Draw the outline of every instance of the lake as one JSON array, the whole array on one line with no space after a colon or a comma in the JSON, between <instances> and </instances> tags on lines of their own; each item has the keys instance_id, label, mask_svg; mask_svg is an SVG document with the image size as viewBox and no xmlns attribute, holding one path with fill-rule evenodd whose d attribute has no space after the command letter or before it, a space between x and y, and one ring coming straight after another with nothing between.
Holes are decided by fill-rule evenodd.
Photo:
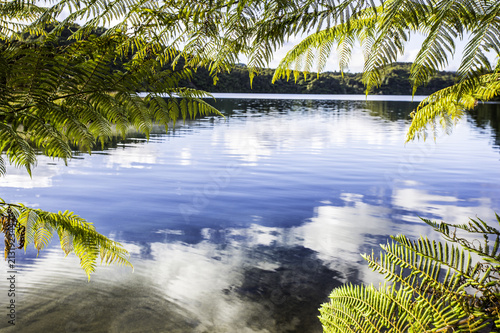
<instances>
[{"instance_id":1,"label":"lake","mask_svg":"<svg viewBox=\"0 0 500 333\"><path fill-rule=\"evenodd\" d=\"M100 232L120 242L130 251L135 269L112 266L98 266L89 283L75 256L64 257L56 241L38 256L33 249L16 253L16 327L7 324L8 263L2 261L0 300L1 313L0 332L321 332L318 309L333 288L344 283L378 283L380 277L369 270L360 253L370 252L393 235L401 233L413 238L421 235L440 239L419 217L461 224L477 216L493 224L495 212L500 212L500 104L481 105L460 122L451 135L437 134L436 140L404 143L410 114L417 104L407 97L365 99L357 97L300 99L266 95L259 98L237 99L222 95L215 104L226 116L204 118L179 124L166 135L158 128L148 141L139 135L115 141L105 149L88 154L78 154L67 164L41 156L30 180L25 171L9 168L7 176L0 180L2 199L52 211L71 210L94 223Z\"/></svg>"}]
</instances>

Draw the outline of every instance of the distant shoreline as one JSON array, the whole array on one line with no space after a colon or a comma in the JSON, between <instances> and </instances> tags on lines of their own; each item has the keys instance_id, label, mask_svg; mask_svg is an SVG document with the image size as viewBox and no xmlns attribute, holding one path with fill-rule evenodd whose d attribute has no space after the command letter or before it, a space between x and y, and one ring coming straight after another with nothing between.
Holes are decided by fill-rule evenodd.
<instances>
[{"instance_id":1,"label":"distant shoreline","mask_svg":"<svg viewBox=\"0 0 500 333\"><path fill-rule=\"evenodd\" d=\"M274 100L278 99L295 100L335 100L339 101L343 100L356 101L393 101L416 102L420 102L428 96L421 95L412 96L408 95L375 95L353 94L285 94L263 93L210 93L217 99L269 99Z\"/></svg>"},{"instance_id":2,"label":"distant shoreline","mask_svg":"<svg viewBox=\"0 0 500 333\"><path fill-rule=\"evenodd\" d=\"M420 102L428 96L418 95L414 96L408 95L375 95L353 94L291 94L269 93L209 93L216 99L253 99L266 100L264 99L273 100L325 100L340 101L344 100L349 101L390 101L413 102ZM148 93L142 92L137 94L140 97L145 97ZM167 94L163 97L169 97ZM207 96L207 99L212 98Z\"/></svg>"},{"instance_id":3,"label":"distant shoreline","mask_svg":"<svg viewBox=\"0 0 500 333\"><path fill-rule=\"evenodd\" d=\"M429 96L423 95L417 95L413 96L409 95L376 95L354 94L309 94L303 93L299 94L273 93L224 93L217 92L213 93L209 93L216 99L245 99L268 100L319 100L342 101L375 101L398 102L412 102L419 103ZM500 101L489 101L487 102L479 102L482 104L500 104ZM140 97L144 97L148 94L145 92L141 92L137 94ZM164 95L165 99L170 96ZM207 96L206 99L212 98Z\"/></svg>"}]
</instances>

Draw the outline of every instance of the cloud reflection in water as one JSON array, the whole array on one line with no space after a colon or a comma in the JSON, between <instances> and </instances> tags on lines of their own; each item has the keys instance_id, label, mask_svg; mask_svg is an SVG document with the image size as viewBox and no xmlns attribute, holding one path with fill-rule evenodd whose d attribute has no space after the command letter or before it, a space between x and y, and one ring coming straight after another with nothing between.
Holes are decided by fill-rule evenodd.
<instances>
[{"instance_id":1,"label":"cloud reflection in water","mask_svg":"<svg viewBox=\"0 0 500 333\"><path fill-rule=\"evenodd\" d=\"M334 102L289 102L243 102L227 121L206 122L159 137L148 144L132 142L101 154L70 161L68 168L41 157L32 182L22 170L11 172L0 184L3 198L39 205L47 209L54 207L71 208L123 243L133 254L135 273L126 268L100 267L89 284L74 257L63 258L55 245L35 259L31 253L21 259L19 278L19 331L26 332L288 332L320 332L317 309L333 287L345 282L377 282L380 277L370 272L358 253L368 252L387 241L388 235L402 233L414 238L420 234L436 237L417 215L462 224L467 216L489 219L498 207L498 188L489 183L498 176L498 152L492 149L489 136L477 134L475 128L465 122L447 142L403 145L406 123L392 109L407 108L407 104L381 104ZM199 199L206 199L186 221L177 208L182 204L189 205ZM222 187L213 177L214 173L227 170ZM463 150L474 155L474 162L464 161ZM0 278L5 281L6 267L4 262L0 267ZM4 322L0 322L0 332L11 332ZM204 198L195 195L209 190Z\"/></svg>"},{"instance_id":2,"label":"cloud reflection in water","mask_svg":"<svg viewBox=\"0 0 500 333\"><path fill-rule=\"evenodd\" d=\"M127 268L100 267L89 284L82 272L77 270L78 262L73 256L63 260L59 250L48 250L41 258L25 263L19 278L21 287L19 327L26 333L61 328L61 332L98 331L98 327L104 327L106 332L145 332L149 331L182 332L285 332L318 332L317 309L332 288L346 282L377 282L375 274L370 274L359 253L385 240L387 235L404 231L410 236L429 233L424 224L405 231L405 224L400 225L393 220L389 208L366 203L362 194L344 193L341 197L343 205L324 204L315 208L314 215L299 226L284 228L263 226L255 223L246 228L205 228L201 230L203 240L195 244L188 244L180 240L140 244L123 242L134 256L135 272L131 273ZM414 209L431 205L439 212L457 212L452 218L457 218L465 212L455 205L459 199L418 192L418 207L410 207L405 199L407 192L403 189L395 192L394 204ZM471 200L475 211L485 211L489 209L487 200ZM157 230L161 234L183 237L183 230ZM148 247L149 258L140 257L144 247ZM5 328L1 332L12 331Z\"/></svg>"}]
</instances>

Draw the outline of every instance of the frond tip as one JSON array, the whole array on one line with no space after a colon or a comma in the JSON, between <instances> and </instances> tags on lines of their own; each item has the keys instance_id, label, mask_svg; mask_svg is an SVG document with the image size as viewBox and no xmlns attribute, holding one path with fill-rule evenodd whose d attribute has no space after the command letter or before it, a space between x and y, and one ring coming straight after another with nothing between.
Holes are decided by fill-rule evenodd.
<instances>
[{"instance_id":1,"label":"frond tip","mask_svg":"<svg viewBox=\"0 0 500 333\"><path fill-rule=\"evenodd\" d=\"M362 256L368 262L371 269L384 275L386 283L377 289L373 286L345 285L334 290L329 297L331 302L323 304L320 310L320 317L325 333L338 332L472 332L500 331L500 267L499 263L500 231L490 226L480 219L471 219L468 224L458 225L432 222L422 219L445 237L448 242L438 242L422 237L418 240L413 241L402 235L391 237L394 242L382 246L382 250L377 259L374 254ZM470 235L458 236L457 230L484 238L483 242L470 239ZM472 259L471 252L475 252L484 261ZM500 223L500 217L496 216Z\"/></svg>"},{"instance_id":2,"label":"frond tip","mask_svg":"<svg viewBox=\"0 0 500 333\"><path fill-rule=\"evenodd\" d=\"M110 264L114 263L120 265L133 267L129 260L129 252L120 244L97 232L92 224L72 212L67 211L55 213L30 208L20 204L7 204L2 202L0 211L2 222L2 229L5 234L5 243L10 245L5 248L6 256L17 239L20 248L26 249L29 244L33 244L38 252L47 246L56 232L59 237L61 247L65 254L74 253L80 260L80 264L90 280L90 274L96 271L96 260L100 257L101 263Z\"/></svg>"},{"instance_id":3,"label":"frond tip","mask_svg":"<svg viewBox=\"0 0 500 333\"><path fill-rule=\"evenodd\" d=\"M500 95L500 73L491 73L482 75L480 77L463 81L444 89L438 91L432 94L423 100L412 114L412 121L408 131L406 141L410 141L416 138L426 138L429 125L434 133L436 129L436 123L439 122L445 130L449 131L455 123L461 119L467 110L472 110L481 102L487 102Z\"/></svg>"}]
</instances>

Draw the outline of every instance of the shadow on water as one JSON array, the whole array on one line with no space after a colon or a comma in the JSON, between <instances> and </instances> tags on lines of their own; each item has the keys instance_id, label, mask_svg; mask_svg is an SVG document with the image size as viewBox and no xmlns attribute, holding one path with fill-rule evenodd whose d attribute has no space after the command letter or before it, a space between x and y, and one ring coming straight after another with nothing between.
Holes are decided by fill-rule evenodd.
<instances>
[{"instance_id":1,"label":"shadow on water","mask_svg":"<svg viewBox=\"0 0 500 333\"><path fill-rule=\"evenodd\" d=\"M391 121L410 120L409 115L418 104L418 102L388 101L359 101L327 100L250 100L223 99L210 103L220 110L226 117L230 117L246 115L268 115L274 113L281 114L291 112L309 112L312 110L321 110L331 112L350 110L366 110L370 115Z\"/></svg>"},{"instance_id":2,"label":"shadow on water","mask_svg":"<svg viewBox=\"0 0 500 333\"><path fill-rule=\"evenodd\" d=\"M255 302L262 305L272 316L258 316L251 318L252 322L260 322L263 318L267 317L272 322L263 324L262 328L274 327L276 332L321 332L321 325L317 319L318 313L318 306L323 302L327 301L325 292L341 285L342 274L332 270L323 265L322 261L316 258L314 251L303 247L283 248L277 248L270 252L262 247L257 247L252 252L253 259L266 262L280 261L280 266L273 270L268 270L257 267L248 267L244 272L243 280L239 286L232 286L224 292L235 294L249 302Z\"/></svg>"},{"instance_id":3,"label":"shadow on water","mask_svg":"<svg viewBox=\"0 0 500 333\"><path fill-rule=\"evenodd\" d=\"M208 103L216 107L226 118L213 115L205 116L198 116L194 119L178 120L175 125L170 123L167 130L164 126L156 125L152 127L149 140L154 139L160 139L166 135L175 137L179 131L184 135L188 127L211 126L215 120L230 122L231 117L266 116L274 114L278 116L289 113L309 112L313 110L321 110L327 112L336 112L348 110L365 110L369 115L391 121L397 121L402 120L409 121L409 114L418 103L391 101L313 100L282 100L220 99L216 101L207 99ZM116 133L101 143L97 138L95 146L91 147L93 153L105 153L106 149L126 148L127 144L135 144L146 143L148 139L145 134L133 128L129 128L124 135ZM71 143L71 147L74 151L76 159L88 152L87 148Z\"/></svg>"},{"instance_id":4,"label":"shadow on water","mask_svg":"<svg viewBox=\"0 0 500 333\"><path fill-rule=\"evenodd\" d=\"M170 124L167 132L164 126L156 125L152 127L150 139L161 138L166 134L170 136L176 136L177 132L186 133L186 128L200 126L211 126L215 120L229 122L232 117L267 116L274 114L278 116L289 113L304 112L310 112L310 110L322 110L328 112L336 112L348 110L363 110L371 116L392 122L403 121L408 124L411 122L410 114L417 106L419 102L391 101L353 101L331 100L280 100L220 99L216 101L208 100L208 103L216 107L226 118L215 116L199 116L195 119L180 120L174 125ZM485 130L490 127L493 131L495 146L500 146L500 103L480 105L476 110L469 112L470 118L476 126ZM93 152L104 152L109 149L122 148L129 144L135 144L148 141L146 135L133 129L129 129L124 137L118 134L110 137L108 141L96 144L92 149ZM76 145L71 146L75 151L77 156L86 151Z\"/></svg>"},{"instance_id":5,"label":"shadow on water","mask_svg":"<svg viewBox=\"0 0 500 333\"><path fill-rule=\"evenodd\" d=\"M476 126L484 131L492 130L491 131L495 146L500 146L500 103L490 104L486 104L480 105L475 111L468 113L471 120Z\"/></svg>"},{"instance_id":6,"label":"shadow on water","mask_svg":"<svg viewBox=\"0 0 500 333\"><path fill-rule=\"evenodd\" d=\"M108 332L112 333L127 332L180 332L190 332L199 325L193 314L185 311L180 312L177 305L164 299L158 292L141 282L131 281L119 284L92 283L80 282L67 282L44 292L52 296L36 301L24 301L17 311L17 325L9 328L0 329L1 332L22 332L26 333L51 332L71 333L82 332Z\"/></svg>"}]
</instances>

